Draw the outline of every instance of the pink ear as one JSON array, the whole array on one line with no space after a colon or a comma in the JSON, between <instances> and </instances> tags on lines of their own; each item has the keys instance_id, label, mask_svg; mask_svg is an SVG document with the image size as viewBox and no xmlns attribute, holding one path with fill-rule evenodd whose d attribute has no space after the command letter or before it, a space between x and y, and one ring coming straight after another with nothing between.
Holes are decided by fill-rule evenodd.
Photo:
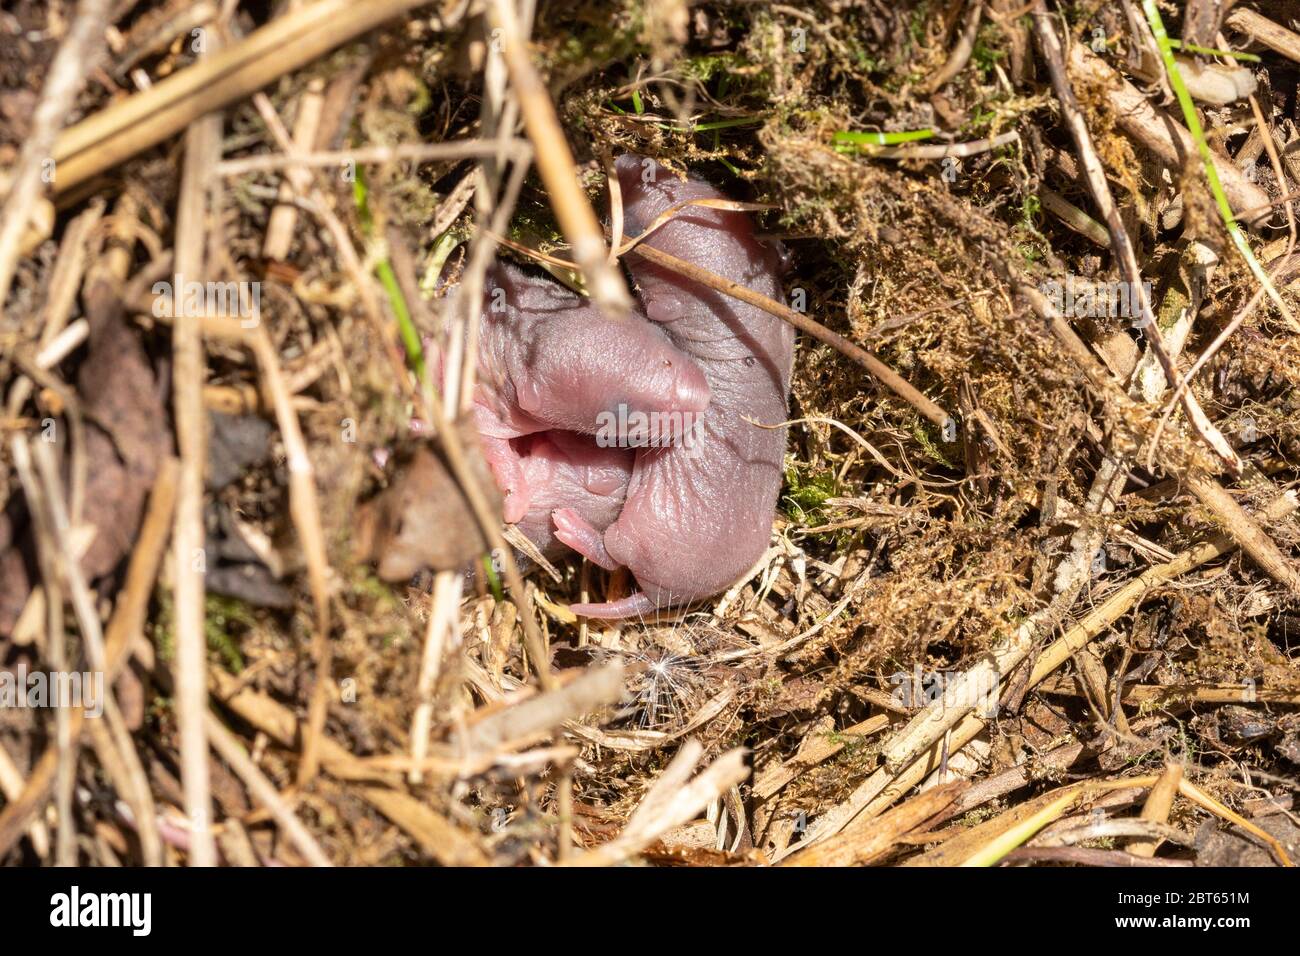
<instances>
[{"instance_id":1,"label":"pink ear","mask_svg":"<svg viewBox=\"0 0 1300 956\"><path fill-rule=\"evenodd\" d=\"M670 275L666 281L656 285L654 297L646 302L646 313L653 322L668 323L680 319L687 308L695 302L694 298L675 293L673 283L676 279ZM656 279L663 277L655 274Z\"/></svg>"}]
</instances>

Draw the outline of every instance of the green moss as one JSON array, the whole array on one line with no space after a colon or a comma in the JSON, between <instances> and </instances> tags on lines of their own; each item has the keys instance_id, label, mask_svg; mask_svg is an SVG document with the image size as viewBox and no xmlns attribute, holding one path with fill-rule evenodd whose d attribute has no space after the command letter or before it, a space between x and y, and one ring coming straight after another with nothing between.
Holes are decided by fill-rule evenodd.
<instances>
[{"instance_id":1,"label":"green moss","mask_svg":"<svg viewBox=\"0 0 1300 956\"><path fill-rule=\"evenodd\" d=\"M1005 39L996 24L988 23L981 27L978 33L972 50L971 61L977 70L983 82L990 82L993 78L995 66L1007 57L1006 51L999 46Z\"/></svg>"},{"instance_id":2,"label":"green moss","mask_svg":"<svg viewBox=\"0 0 1300 956\"><path fill-rule=\"evenodd\" d=\"M826 501L837 494L837 481L834 473L830 470L808 475L801 475L796 466L790 466L786 472L786 487L783 499L787 504L786 509L787 513L792 520L800 524L808 524L817 516L824 512Z\"/></svg>"},{"instance_id":3,"label":"green moss","mask_svg":"<svg viewBox=\"0 0 1300 956\"><path fill-rule=\"evenodd\" d=\"M937 441L940 437L937 428L925 421L919 419L913 424L912 435L930 458L949 468L958 468L957 463L947 455Z\"/></svg>"},{"instance_id":4,"label":"green moss","mask_svg":"<svg viewBox=\"0 0 1300 956\"><path fill-rule=\"evenodd\" d=\"M357 567L357 573L352 577L351 588L355 596L374 606L376 612L398 612L402 606L389 585L380 579L368 567Z\"/></svg>"},{"instance_id":5,"label":"green moss","mask_svg":"<svg viewBox=\"0 0 1300 956\"><path fill-rule=\"evenodd\" d=\"M149 625L149 635L160 659L164 661L174 660L175 645L174 632L174 606L171 593L160 589L157 600L158 612L152 618Z\"/></svg>"},{"instance_id":6,"label":"green moss","mask_svg":"<svg viewBox=\"0 0 1300 956\"><path fill-rule=\"evenodd\" d=\"M752 65L747 58L737 52L724 52L691 57L683 61L682 70L687 75L707 84L717 79L721 82L730 82L740 71L749 69Z\"/></svg>"},{"instance_id":7,"label":"green moss","mask_svg":"<svg viewBox=\"0 0 1300 956\"><path fill-rule=\"evenodd\" d=\"M855 757L873 748L873 740L871 736L858 734L846 734L839 730L831 730L824 735L829 743L842 747L842 757L847 759Z\"/></svg>"},{"instance_id":8,"label":"green moss","mask_svg":"<svg viewBox=\"0 0 1300 956\"><path fill-rule=\"evenodd\" d=\"M228 670L236 674L243 669L244 663L237 638L256 624L255 611L246 604L230 597L208 593L205 602L205 637L208 649L218 654ZM171 592L160 592L158 599L158 612L154 617L149 633L161 661L170 662L175 659L175 625L174 602Z\"/></svg>"},{"instance_id":9,"label":"green moss","mask_svg":"<svg viewBox=\"0 0 1300 956\"><path fill-rule=\"evenodd\" d=\"M994 110L986 110L977 107L971 117L962 127L962 132L969 136L978 136L989 130L999 114Z\"/></svg>"},{"instance_id":10,"label":"green moss","mask_svg":"<svg viewBox=\"0 0 1300 956\"><path fill-rule=\"evenodd\" d=\"M874 56L870 54L857 35L852 35L844 39L844 44L848 51L853 65L865 73L879 73L885 68L883 63Z\"/></svg>"},{"instance_id":11,"label":"green moss","mask_svg":"<svg viewBox=\"0 0 1300 956\"><path fill-rule=\"evenodd\" d=\"M922 0L912 12L909 20L908 31L908 37L913 45L920 45L924 39L926 34L925 25L930 13L930 5L929 0Z\"/></svg>"},{"instance_id":12,"label":"green moss","mask_svg":"<svg viewBox=\"0 0 1300 956\"><path fill-rule=\"evenodd\" d=\"M1021 204L1021 212L1020 216L1022 224L1028 227L1033 227L1038 220L1041 213L1041 201L1036 193L1028 193L1023 198Z\"/></svg>"},{"instance_id":13,"label":"green moss","mask_svg":"<svg viewBox=\"0 0 1300 956\"><path fill-rule=\"evenodd\" d=\"M546 57L552 88L562 88L606 63L629 60L649 51L640 38L647 25L639 3L627 3L611 17L598 24L579 19L565 21L567 33L561 42L547 51Z\"/></svg>"},{"instance_id":14,"label":"green moss","mask_svg":"<svg viewBox=\"0 0 1300 956\"><path fill-rule=\"evenodd\" d=\"M244 664L237 637L257 624L253 610L247 605L235 599L221 595L207 594L205 608L205 632L208 648L218 654L227 668L234 674L242 671Z\"/></svg>"}]
</instances>

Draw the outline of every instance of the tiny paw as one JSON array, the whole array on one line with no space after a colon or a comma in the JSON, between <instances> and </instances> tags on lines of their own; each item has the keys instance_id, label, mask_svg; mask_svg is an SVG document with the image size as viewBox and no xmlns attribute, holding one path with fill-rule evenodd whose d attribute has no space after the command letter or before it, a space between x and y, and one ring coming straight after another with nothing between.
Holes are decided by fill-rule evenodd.
<instances>
[{"instance_id":1,"label":"tiny paw","mask_svg":"<svg viewBox=\"0 0 1300 956\"><path fill-rule=\"evenodd\" d=\"M552 520L556 529L556 538L595 564L607 570L614 570L620 566L606 551L603 538L603 534L572 509L565 508L552 511Z\"/></svg>"}]
</instances>

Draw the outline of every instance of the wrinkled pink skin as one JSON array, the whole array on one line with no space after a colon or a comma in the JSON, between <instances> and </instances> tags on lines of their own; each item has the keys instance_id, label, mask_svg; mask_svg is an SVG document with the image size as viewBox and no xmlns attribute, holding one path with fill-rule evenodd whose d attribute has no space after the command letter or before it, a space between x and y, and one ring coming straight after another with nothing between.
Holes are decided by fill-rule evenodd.
<instances>
[{"instance_id":1,"label":"wrinkled pink skin","mask_svg":"<svg viewBox=\"0 0 1300 956\"><path fill-rule=\"evenodd\" d=\"M532 490L530 507L517 524L518 528L545 556L554 557L569 550L557 536L553 512L576 513L586 525L602 531L616 520L625 500L634 462L634 452L627 448L600 448L591 437L555 430L517 438L511 443L519 455L527 486Z\"/></svg>"},{"instance_id":2,"label":"wrinkled pink skin","mask_svg":"<svg viewBox=\"0 0 1300 956\"><path fill-rule=\"evenodd\" d=\"M603 531L575 510L556 512L557 537L603 567L628 566L643 591L619 602L571 606L575 614L612 619L640 615L721 592L741 578L767 548L782 477L785 428L761 429L745 419L772 425L786 420L794 341L794 329L777 317L681 277L632 253L625 258L648 316L703 369L713 399L704 415L703 446L638 449L625 504L618 518ZM646 244L699 266L782 302L782 252L758 241L746 214L690 206L645 240ZM711 185L695 179L684 182L651 161L624 155L616 165L622 191L626 234L634 237L671 206L688 198L726 198Z\"/></svg>"},{"instance_id":3,"label":"wrinkled pink skin","mask_svg":"<svg viewBox=\"0 0 1300 956\"><path fill-rule=\"evenodd\" d=\"M710 389L700 368L658 328L637 314L618 324L603 316L591 303L552 280L533 276L514 266L498 262L486 278L474 414L486 458L504 494L504 520L516 524L545 551L554 552L549 513L562 505L574 509L595 527L603 528L615 519L633 467L630 449L599 448L593 439L580 437L597 433L601 413L616 413L619 405L644 413L700 413L709 405ZM524 438L554 431L546 440Z\"/></svg>"}]
</instances>

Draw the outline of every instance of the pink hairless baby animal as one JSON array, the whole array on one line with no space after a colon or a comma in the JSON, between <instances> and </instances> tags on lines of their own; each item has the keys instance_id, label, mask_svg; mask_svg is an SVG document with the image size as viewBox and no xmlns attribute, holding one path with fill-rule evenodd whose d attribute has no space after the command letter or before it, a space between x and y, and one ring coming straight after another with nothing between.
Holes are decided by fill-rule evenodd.
<instances>
[{"instance_id":1,"label":"pink hairless baby animal","mask_svg":"<svg viewBox=\"0 0 1300 956\"><path fill-rule=\"evenodd\" d=\"M623 510L606 529L572 507L553 512L556 537L604 568L628 567L643 590L617 602L571 606L575 614L612 619L634 616L718 593L736 582L767 548L781 482L786 429L758 427L785 421L794 343L794 330L780 319L650 262L633 251L626 258L648 318L702 369L712 396L692 444L638 449ZM783 300L780 253L755 238L750 219L743 213L688 206L643 242L777 300ZM716 188L698 179L681 180L651 160L625 155L615 163L623 197L626 233L635 237L661 214L683 200L725 198Z\"/></svg>"},{"instance_id":2,"label":"pink hairless baby animal","mask_svg":"<svg viewBox=\"0 0 1300 956\"><path fill-rule=\"evenodd\" d=\"M606 318L592 304L553 280L533 276L514 266L498 262L487 274L479 352L479 378L474 400L474 414L485 457L503 493L505 521L517 524L544 551L555 552L549 514L561 506L574 510L596 528L613 522L624 499L634 460L630 448L600 447L591 436L621 410L672 420L702 412L709 404L709 387L702 370L659 329L639 314L617 324Z\"/></svg>"}]
</instances>

